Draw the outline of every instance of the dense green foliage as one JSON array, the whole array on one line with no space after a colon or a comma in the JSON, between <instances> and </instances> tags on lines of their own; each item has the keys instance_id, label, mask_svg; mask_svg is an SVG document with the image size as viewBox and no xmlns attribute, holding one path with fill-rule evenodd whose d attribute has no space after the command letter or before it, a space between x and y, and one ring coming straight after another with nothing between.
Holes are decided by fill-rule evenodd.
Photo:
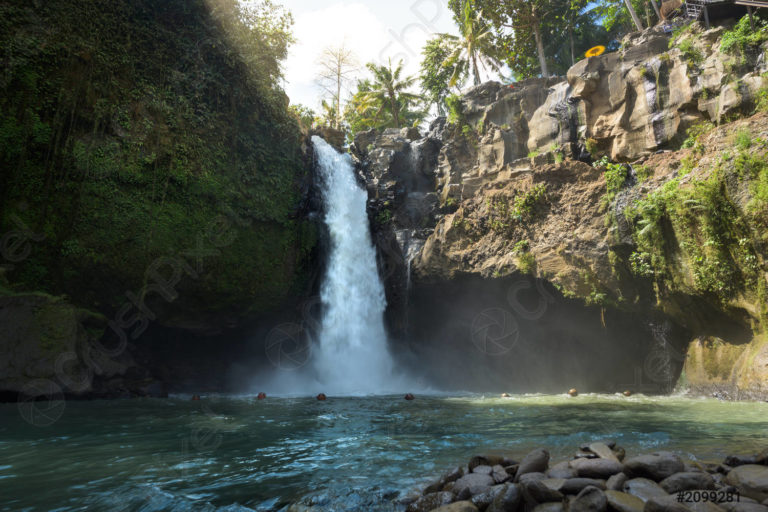
<instances>
[{"instance_id":1,"label":"dense green foliage","mask_svg":"<svg viewBox=\"0 0 768 512\"><path fill-rule=\"evenodd\" d=\"M588 2L584 0L549 0L496 2L491 0L472 0L475 9L479 10L487 23L490 35L483 49L485 54L503 61L508 65L517 79L527 78L540 75L563 74L577 61L582 58L586 50L596 45L604 45L612 48L618 46L615 40L617 35L626 31L622 23L613 23L608 31L600 18L614 13L612 2ZM467 4L464 0L450 0L449 5L458 24L461 25L461 15Z\"/></svg>"},{"instance_id":2,"label":"dense green foliage","mask_svg":"<svg viewBox=\"0 0 768 512\"><path fill-rule=\"evenodd\" d=\"M738 53L743 57L748 49L753 48L758 46L768 39L768 22L764 21L757 17L754 18L755 30L751 29L749 16L744 16L735 26L732 30L727 31L722 35L720 50L725 53Z\"/></svg>"},{"instance_id":3,"label":"dense green foliage","mask_svg":"<svg viewBox=\"0 0 768 512\"><path fill-rule=\"evenodd\" d=\"M658 282L670 288L682 287L681 277L672 272L681 251L690 266L690 279L696 292L712 295L724 303L743 291L757 288L759 269L757 250L766 240L753 240L754 227L762 230L768 204L768 167L764 158L766 143L740 132L735 135L734 146L739 150L736 158L724 153L719 164L705 179L695 179L689 186L680 186L680 178L673 179L626 210L625 215L634 227L634 237L639 250L630 256L630 265L636 275L655 278ZM752 196L746 212L739 209L731 198L735 184L732 178L735 174L739 182L746 183ZM754 154L759 148L761 155Z\"/></svg>"},{"instance_id":4,"label":"dense green foliage","mask_svg":"<svg viewBox=\"0 0 768 512\"><path fill-rule=\"evenodd\" d=\"M233 227L235 236L218 254L205 256L200 277L186 284L188 300L204 311L224 309L232 304L259 309L276 304L299 282L300 269L314 240L310 227L296 216L304 171L299 128L279 87L280 65L290 42L291 16L267 1L244 7L234 0L106 0L50 2L15 0L0 3L0 52L4 65L0 99L1 233L15 229L20 218L33 232L44 236L24 261L17 262L8 276L16 288L66 293L76 300L107 310L124 303L126 290L136 290L146 283L145 270L158 257L177 257L199 249L199 237L220 215Z\"/></svg>"},{"instance_id":5,"label":"dense green foliage","mask_svg":"<svg viewBox=\"0 0 768 512\"><path fill-rule=\"evenodd\" d=\"M421 66L420 80L426 103L436 108L438 115L447 115L447 99L451 93L452 88L459 92L459 86L465 82L467 75L467 68L464 61L457 60L452 67L449 60L452 52L453 42L447 35L440 35L428 41L422 53L423 58ZM456 86L450 85L455 80Z\"/></svg>"},{"instance_id":6,"label":"dense green foliage","mask_svg":"<svg viewBox=\"0 0 768 512\"><path fill-rule=\"evenodd\" d=\"M424 119L425 113L420 109L421 97L409 91L416 81L416 77L403 77L403 62L401 61L394 67L391 62L386 66L370 63L366 66L373 78L359 81L356 93L347 105L344 117L352 134L369 129L398 128L417 125Z\"/></svg>"}]
</instances>

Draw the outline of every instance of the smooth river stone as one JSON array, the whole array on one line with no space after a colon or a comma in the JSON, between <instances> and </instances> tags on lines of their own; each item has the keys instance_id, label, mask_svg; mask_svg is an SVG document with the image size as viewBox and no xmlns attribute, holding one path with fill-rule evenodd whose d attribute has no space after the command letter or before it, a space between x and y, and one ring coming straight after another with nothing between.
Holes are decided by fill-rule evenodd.
<instances>
[{"instance_id":1,"label":"smooth river stone","mask_svg":"<svg viewBox=\"0 0 768 512\"><path fill-rule=\"evenodd\" d=\"M430 512L479 512L479 510L472 502L468 501L461 501L450 504L442 506Z\"/></svg>"},{"instance_id":2,"label":"smooth river stone","mask_svg":"<svg viewBox=\"0 0 768 512\"><path fill-rule=\"evenodd\" d=\"M642 500L647 501L652 498L660 498L668 496L668 493L661 487L657 483L645 478L637 478L626 481L623 487L623 491L629 494L636 496Z\"/></svg>"},{"instance_id":3,"label":"smooth river stone","mask_svg":"<svg viewBox=\"0 0 768 512\"><path fill-rule=\"evenodd\" d=\"M731 502L719 503L720 507L727 512L768 512L768 506L762 505L755 503L748 503L741 501L743 502Z\"/></svg>"},{"instance_id":4,"label":"smooth river stone","mask_svg":"<svg viewBox=\"0 0 768 512\"><path fill-rule=\"evenodd\" d=\"M519 480L520 476L529 473L540 472L544 472L547 470L550 456L548 451L541 449L537 449L530 452L521 460L517 473L517 479Z\"/></svg>"},{"instance_id":5,"label":"smooth river stone","mask_svg":"<svg viewBox=\"0 0 768 512\"><path fill-rule=\"evenodd\" d=\"M711 490L715 489L715 482L710 474L702 472L685 472L681 473L677 473L661 481L659 485L669 494L688 490Z\"/></svg>"},{"instance_id":6,"label":"smooth river stone","mask_svg":"<svg viewBox=\"0 0 768 512\"><path fill-rule=\"evenodd\" d=\"M684 463L678 456L670 452L658 452L652 454L642 455L625 460L624 465L633 477L646 477L658 481L662 480L676 473L684 471Z\"/></svg>"},{"instance_id":7,"label":"smooth river stone","mask_svg":"<svg viewBox=\"0 0 768 512\"><path fill-rule=\"evenodd\" d=\"M603 491L596 487L592 486L583 489L569 505L569 512L605 512L607 508L607 500Z\"/></svg>"},{"instance_id":8,"label":"smooth river stone","mask_svg":"<svg viewBox=\"0 0 768 512\"><path fill-rule=\"evenodd\" d=\"M577 477L577 471L569 465L569 461L565 461L552 466L546 473L548 477L553 478L559 478L568 479Z\"/></svg>"},{"instance_id":9,"label":"smooth river stone","mask_svg":"<svg viewBox=\"0 0 768 512\"><path fill-rule=\"evenodd\" d=\"M742 465L731 470L726 477L725 482L738 488L741 494L754 499L759 502L768 499L768 466L758 465Z\"/></svg>"},{"instance_id":10,"label":"smooth river stone","mask_svg":"<svg viewBox=\"0 0 768 512\"><path fill-rule=\"evenodd\" d=\"M501 456L489 455L478 455L471 458L468 464L469 470L472 473L475 467L483 465L491 467L498 464L503 464L505 459Z\"/></svg>"},{"instance_id":11,"label":"smooth river stone","mask_svg":"<svg viewBox=\"0 0 768 512\"><path fill-rule=\"evenodd\" d=\"M551 489L557 491L562 492L566 491L561 491L562 487L566 483L566 479L560 478L546 478L539 481Z\"/></svg>"},{"instance_id":12,"label":"smooth river stone","mask_svg":"<svg viewBox=\"0 0 768 512\"><path fill-rule=\"evenodd\" d=\"M568 494L577 494L585 488L589 486L593 486L605 491L607 483L603 480L587 478L573 478L565 481L559 490L563 493Z\"/></svg>"},{"instance_id":13,"label":"smooth river stone","mask_svg":"<svg viewBox=\"0 0 768 512\"><path fill-rule=\"evenodd\" d=\"M604 443L597 442L589 445L589 450L596 454L601 458L605 459L612 460L619 462L619 460L610 448Z\"/></svg>"},{"instance_id":14,"label":"smooth river stone","mask_svg":"<svg viewBox=\"0 0 768 512\"><path fill-rule=\"evenodd\" d=\"M649 499L645 504L644 508L644 512L692 512L692 509L687 506L688 504L678 502L676 496L666 496L662 497L657 497Z\"/></svg>"},{"instance_id":15,"label":"smooth river stone","mask_svg":"<svg viewBox=\"0 0 768 512\"><path fill-rule=\"evenodd\" d=\"M424 491L424 495L433 493L441 491L445 485L451 482L454 482L464 475L462 467L458 466L450 471L446 473L436 482L428 486Z\"/></svg>"},{"instance_id":16,"label":"smooth river stone","mask_svg":"<svg viewBox=\"0 0 768 512\"><path fill-rule=\"evenodd\" d=\"M455 496L450 492L436 492L422 496L407 507L406 512L429 512L438 507L449 504L454 500Z\"/></svg>"},{"instance_id":17,"label":"smooth river stone","mask_svg":"<svg viewBox=\"0 0 768 512\"><path fill-rule=\"evenodd\" d=\"M547 503L543 503L536 506L532 509L532 512L564 512L565 510L564 506L562 502L549 502Z\"/></svg>"},{"instance_id":18,"label":"smooth river stone","mask_svg":"<svg viewBox=\"0 0 768 512\"><path fill-rule=\"evenodd\" d=\"M623 473L619 473L611 476L606 483L606 489L610 490L619 491L623 489L624 484L628 479L627 475Z\"/></svg>"},{"instance_id":19,"label":"smooth river stone","mask_svg":"<svg viewBox=\"0 0 768 512\"><path fill-rule=\"evenodd\" d=\"M578 459L570 462L571 467L575 469L579 477L606 479L615 474L623 472L624 466L619 462L611 460L598 458L596 459Z\"/></svg>"},{"instance_id":20,"label":"smooth river stone","mask_svg":"<svg viewBox=\"0 0 768 512\"><path fill-rule=\"evenodd\" d=\"M488 491L475 495L471 498L471 502L480 510L486 510L495 500L499 495L505 492L506 488L502 485L496 485L498 486L491 487Z\"/></svg>"},{"instance_id":21,"label":"smooth river stone","mask_svg":"<svg viewBox=\"0 0 768 512\"><path fill-rule=\"evenodd\" d=\"M493 478L496 484L500 484L505 482L511 479L511 475L507 472L505 468L500 465L496 465L491 469L493 470L490 476Z\"/></svg>"},{"instance_id":22,"label":"smooth river stone","mask_svg":"<svg viewBox=\"0 0 768 512\"><path fill-rule=\"evenodd\" d=\"M547 478L546 474L539 472L534 472L532 473L528 473L524 475L521 475L519 479L519 483L523 484L534 481L542 480Z\"/></svg>"},{"instance_id":23,"label":"smooth river stone","mask_svg":"<svg viewBox=\"0 0 768 512\"><path fill-rule=\"evenodd\" d=\"M540 479L522 484L524 498L528 503L533 505L548 502L560 501L564 498L563 494L546 486Z\"/></svg>"},{"instance_id":24,"label":"smooth river stone","mask_svg":"<svg viewBox=\"0 0 768 512\"><path fill-rule=\"evenodd\" d=\"M472 469L472 473L487 475L491 475L493 473L493 469L491 466L485 465L478 465Z\"/></svg>"},{"instance_id":25,"label":"smooth river stone","mask_svg":"<svg viewBox=\"0 0 768 512\"><path fill-rule=\"evenodd\" d=\"M485 492L494 484L493 478L488 475L471 473L458 479L454 484L453 491L460 499L468 498L473 495Z\"/></svg>"},{"instance_id":26,"label":"smooth river stone","mask_svg":"<svg viewBox=\"0 0 768 512\"><path fill-rule=\"evenodd\" d=\"M708 501L698 501L700 502L685 503L686 506L695 512L725 512L718 504ZM677 495L673 495L674 498L677 499Z\"/></svg>"},{"instance_id":27,"label":"smooth river stone","mask_svg":"<svg viewBox=\"0 0 768 512\"><path fill-rule=\"evenodd\" d=\"M504 491L498 495L485 512L513 512L517 510L522 500L522 491L519 484L505 484L500 487L504 487Z\"/></svg>"},{"instance_id":28,"label":"smooth river stone","mask_svg":"<svg viewBox=\"0 0 768 512\"><path fill-rule=\"evenodd\" d=\"M617 512L643 512L645 502L636 496L619 491L613 490L606 490L605 493L609 508Z\"/></svg>"}]
</instances>

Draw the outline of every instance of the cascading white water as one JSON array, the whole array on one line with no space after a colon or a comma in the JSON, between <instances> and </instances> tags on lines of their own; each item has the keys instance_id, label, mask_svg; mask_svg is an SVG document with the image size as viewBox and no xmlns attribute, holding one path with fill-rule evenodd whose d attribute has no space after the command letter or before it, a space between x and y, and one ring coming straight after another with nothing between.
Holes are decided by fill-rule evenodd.
<instances>
[{"instance_id":1,"label":"cascading white water","mask_svg":"<svg viewBox=\"0 0 768 512\"><path fill-rule=\"evenodd\" d=\"M357 184L349 155L342 155L321 138L314 136L312 140L315 148L321 180L321 190L326 212L324 220L329 230L331 244L327 270L321 289L321 296L324 312L314 361L319 380L328 394L378 394L401 390L395 379L393 361L388 351L383 316L386 305L384 289L377 270L375 250L371 239L366 209L367 193Z\"/></svg>"}]
</instances>

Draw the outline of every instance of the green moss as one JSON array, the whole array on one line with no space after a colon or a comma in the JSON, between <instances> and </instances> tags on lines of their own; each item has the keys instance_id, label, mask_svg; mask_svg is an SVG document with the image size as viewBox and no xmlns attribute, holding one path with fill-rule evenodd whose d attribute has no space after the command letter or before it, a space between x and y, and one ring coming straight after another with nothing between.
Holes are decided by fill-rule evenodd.
<instances>
[{"instance_id":1,"label":"green moss","mask_svg":"<svg viewBox=\"0 0 768 512\"><path fill-rule=\"evenodd\" d=\"M446 99L446 105L448 109L448 113L447 122L454 124L461 124L463 120L463 107L461 101L461 97L455 94L451 94Z\"/></svg>"},{"instance_id":2,"label":"green moss","mask_svg":"<svg viewBox=\"0 0 768 512\"><path fill-rule=\"evenodd\" d=\"M311 223L300 221L301 191L307 172L301 152L301 131L282 91L275 86L279 76L279 28L261 25L248 28L228 16L239 11L235 2L222 2L220 16L213 18L204 0L59 2L44 2L34 9L27 1L15 0L0 6L0 46L5 67L0 102L0 166L7 172L0 194L0 233L15 229L11 217L19 217L36 233L46 236L8 276L15 290L42 290L71 296L76 303L97 304L104 310L123 305L126 291L139 289L145 282L145 270L159 257L179 257L198 248L208 226L222 218L228 220L233 240L206 258L199 278L185 283L187 298L205 309L247 304L273 307L308 277L309 256L317 238ZM58 30L40 30L41 22Z\"/></svg>"},{"instance_id":3,"label":"green moss","mask_svg":"<svg viewBox=\"0 0 768 512\"><path fill-rule=\"evenodd\" d=\"M530 243L526 240L520 240L515 245L513 251L516 255L516 260L519 271L524 274L535 275L537 268L537 263L534 255L530 251Z\"/></svg>"}]
</instances>

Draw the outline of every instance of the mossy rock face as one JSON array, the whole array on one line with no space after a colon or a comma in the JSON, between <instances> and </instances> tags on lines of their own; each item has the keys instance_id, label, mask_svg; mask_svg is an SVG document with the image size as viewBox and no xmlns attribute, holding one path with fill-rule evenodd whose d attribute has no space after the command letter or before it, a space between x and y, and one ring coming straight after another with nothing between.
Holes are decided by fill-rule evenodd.
<instances>
[{"instance_id":1,"label":"mossy rock face","mask_svg":"<svg viewBox=\"0 0 768 512\"><path fill-rule=\"evenodd\" d=\"M226 318L230 322L272 309L306 288L316 241L315 226L301 214L310 176L305 156L306 143L295 120L286 112L287 99L267 70L270 57L266 49L261 66L249 65L226 23L212 14L204 0L115 0L44 2L13 0L0 8L0 54L7 64L0 85L0 166L5 174L0 185L0 233L17 233L21 245L12 258L0 258L11 267L4 273L13 292L39 291L70 296L71 301L111 316L134 297L147 295L157 263L172 260L185 269L168 300L155 294L153 312L160 324L206 329Z\"/></svg>"},{"instance_id":2,"label":"mossy rock face","mask_svg":"<svg viewBox=\"0 0 768 512\"><path fill-rule=\"evenodd\" d=\"M84 362L80 356L85 345L101 337L107 323L103 321L100 330L92 320L90 332L86 330L80 320L84 313L63 299L39 293L34 294L13 294L0 297L0 325L4 326L0 334L0 391L20 391L33 379L47 379L56 382L61 381L59 373L66 379L67 375L81 374L86 370ZM64 354L72 355L65 369L57 372L57 360Z\"/></svg>"},{"instance_id":3,"label":"mossy rock face","mask_svg":"<svg viewBox=\"0 0 768 512\"><path fill-rule=\"evenodd\" d=\"M748 343L740 345L731 344L717 338L712 338L695 340L689 347L684 370L687 385L693 392L720 392L731 398L765 398L768 394L768 337L758 336Z\"/></svg>"}]
</instances>

